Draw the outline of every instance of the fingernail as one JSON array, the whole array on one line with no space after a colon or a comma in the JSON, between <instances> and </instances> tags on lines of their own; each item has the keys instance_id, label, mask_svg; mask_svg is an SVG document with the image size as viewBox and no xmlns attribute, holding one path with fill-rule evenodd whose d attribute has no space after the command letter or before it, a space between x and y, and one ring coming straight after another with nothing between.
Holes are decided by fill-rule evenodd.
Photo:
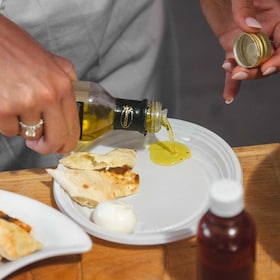
<instances>
[{"instance_id":1,"label":"fingernail","mask_svg":"<svg viewBox=\"0 0 280 280\"><path fill-rule=\"evenodd\" d=\"M233 69L233 67L231 63L230 62L226 62L222 64L222 68L227 71L231 72Z\"/></svg>"},{"instance_id":2,"label":"fingernail","mask_svg":"<svg viewBox=\"0 0 280 280\"><path fill-rule=\"evenodd\" d=\"M234 100L234 98L233 98L229 100L225 100L226 105L227 104L231 104Z\"/></svg>"},{"instance_id":3,"label":"fingernail","mask_svg":"<svg viewBox=\"0 0 280 280\"><path fill-rule=\"evenodd\" d=\"M248 27L259 28L259 29L263 27L262 26L259 21L258 22L255 18L251 17L247 17L246 19L245 17L245 21Z\"/></svg>"},{"instance_id":4,"label":"fingernail","mask_svg":"<svg viewBox=\"0 0 280 280\"><path fill-rule=\"evenodd\" d=\"M275 66L273 66L268 68L263 72L263 76L269 75L275 73L277 69Z\"/></svg>"},{"instance_id":5,"label":"fingernail","mask_svg":"<svg viewBox=\"0 0 280 280\"><path fill-rule=\"evenodd\" d=\"M232 76L232 79L239 80L244 80L248 78L249 77L248 73L244 72L239 72L235 74Z\"/></svg>"}]
</instances>

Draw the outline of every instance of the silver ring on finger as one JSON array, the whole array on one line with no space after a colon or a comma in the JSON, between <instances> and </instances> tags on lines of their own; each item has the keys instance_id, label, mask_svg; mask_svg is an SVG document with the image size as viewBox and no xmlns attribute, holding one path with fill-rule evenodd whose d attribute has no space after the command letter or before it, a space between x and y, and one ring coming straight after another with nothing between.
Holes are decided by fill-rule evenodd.
<instances>
[{"instance_id":1,"label":"silver ring on finger","mask_svg":"<svg viewBox=\"0 0 280 280\"><path fill-rule=\"evenodd\" d=\"M20 125L22 130L24 131L24 135L27 137L34 138L36 135L36 130L40 128L44 123L43 119L40 119L39 122L33 125L28 125L24 124L22 121L19 121L19 125Z\"/></svg>"}]
</instances>

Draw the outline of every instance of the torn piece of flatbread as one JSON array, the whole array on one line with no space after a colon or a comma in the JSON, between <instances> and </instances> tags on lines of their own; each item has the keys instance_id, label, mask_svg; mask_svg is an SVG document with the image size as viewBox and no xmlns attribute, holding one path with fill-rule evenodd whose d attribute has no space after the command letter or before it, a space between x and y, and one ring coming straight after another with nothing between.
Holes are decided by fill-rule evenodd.
<instances>
[{"instance_id":1,"label":"torn piece of flatbread","mask_svg":"<svg viewBox=\"0 0 280 280\"><path fill-rule=\"evenodd\" d=\"M65 157L60 160L60 163L67 168L85 170L95 170L119 168L124 168L131 169L134 167L136 159L136 151L132 149L118 148L104 154L100 154L84 152L77 152Z\"/></svg>"},{"instance_id":2,"label":"torn piece of flatbread","mask_svg":"<svg viewBox=\"0 0 280 280\"><path fill-rule=\"evenodd\" d=\"M80 205L92 208L102 201L114 199L130 195L136 192L139 186L139 175L130 170L126 170L122 173L117 173L104 170L103 171L89 170L65 169L45 169L55 180L69 195L72 199L80 204Z\"/></svg>"},{"instance_id":3,"label":"torn piece of flatbread","mask_svg":"<svg viewBox=\"0 0 280 280\"><path fill-rule=\"evenodd\" d=\"M32 227L23 222L18 219L13 218L1 211L0 222L0 255L7 260L12 261L30 254L42 248L42 244L33 237L30 232Z\"/></svg>"}]
</instances>

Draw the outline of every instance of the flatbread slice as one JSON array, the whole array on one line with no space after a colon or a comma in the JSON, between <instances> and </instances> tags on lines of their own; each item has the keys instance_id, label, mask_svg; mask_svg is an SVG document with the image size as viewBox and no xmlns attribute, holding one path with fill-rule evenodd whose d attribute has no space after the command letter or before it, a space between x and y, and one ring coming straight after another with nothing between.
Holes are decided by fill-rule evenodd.
<instances>
[{"instance_id":1,"label":"flatbread slice","mask_svg":"<svg viewBox=\"0 0 280 280\"><path fill-rule=\"evenodd\" d=\"M24 229L25 231L29 233L31 230L32 229L31 226L25 223L19 219L15 218L10 216L4 212L0 210L0 219L2 219L12 223L16 224L20 227Z\"/></svg>"},{"instance_id":2,"label":"flatbread slice","mask_svg":"<svg viewBox=\"0 0 280 280\"><path fill-rule=\"evenodd\" d=\"M102 201L114 199L130 195L136 192L139 186L139 175L129 170L124 171L124 173L118 173L106 171L85 170L69 169L45 169L55 180L69 195L72 199L80 204L80 205L92 208L96 207L98 203L102 202Z\"/></svg>"},{"instance_id":3,"label":"flatbread slice","mask_svg":"<svg viewBox=\"0 0 280 280\"><path fill-rule=\"evenodd\" d=\"M15 224L12 220L7 219L8 215L4 215L6 216L5 220L2 216L0 219L0 255L7 260L12 261L24 256L28 255L42 248L42 244L33 237L30 233L31 227L17 219ZM12 219L14 218L9 217Z\"/></svg>"},{"instance_id":4,"label":"flatbread slice","mask_svg":"<svg viewBox=\"0 0 280 280\"><path fill-rule=\"evenodd\" d=\"M95 170L121 168L131 169L134 167L136 159L136 151L132 149L118 148L104 154L99 154L84 152L77 152L65 157L60 160L60 163L67 168L85 170Z\"/></svg>"}]
</instances>

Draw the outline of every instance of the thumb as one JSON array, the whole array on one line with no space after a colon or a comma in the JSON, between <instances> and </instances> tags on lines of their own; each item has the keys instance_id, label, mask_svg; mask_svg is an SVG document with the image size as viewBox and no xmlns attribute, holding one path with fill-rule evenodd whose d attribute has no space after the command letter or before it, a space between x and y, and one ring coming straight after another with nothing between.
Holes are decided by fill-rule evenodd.
<instances>
[{"instance_id":1,"label":"thumb","mask_svg":"<svg viewBox=\"0 0 280 280\"><path fill-rule=\"evenodd\" d=\"M254 4L253 5L253 0L233 0L232 3L232 11L234 19L236 23L243 31L248 32L255 32L259 31L262 27L260 23L256 18Z\"/></svg>"}]
</instances>

